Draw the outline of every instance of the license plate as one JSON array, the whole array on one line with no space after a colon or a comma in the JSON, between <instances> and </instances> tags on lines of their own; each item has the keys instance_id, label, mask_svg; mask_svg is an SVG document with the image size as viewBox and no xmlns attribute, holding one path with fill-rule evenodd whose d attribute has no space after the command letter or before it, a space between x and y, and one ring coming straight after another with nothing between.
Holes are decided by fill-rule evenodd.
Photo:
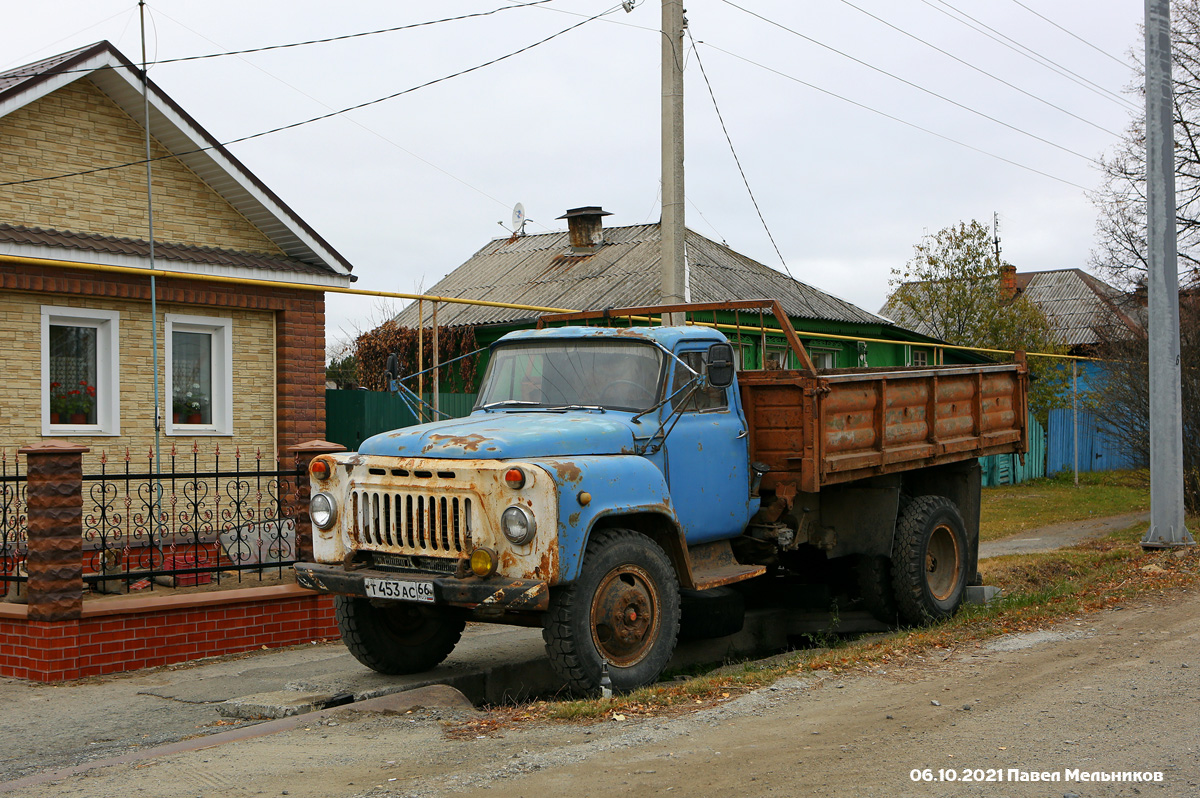
<instances>
[{"instance_id":1,"label":"license plate","mask_svg":"<svg viewBox=\"0 0 1200 798\"><path fill-rule=\"evenodd\" d=\"M432 582L424 581L378 578L369 577L364 579L364 583L367 596L373 598L390 599L431 603L435 601Z\"/></svg>"}]
</instances>

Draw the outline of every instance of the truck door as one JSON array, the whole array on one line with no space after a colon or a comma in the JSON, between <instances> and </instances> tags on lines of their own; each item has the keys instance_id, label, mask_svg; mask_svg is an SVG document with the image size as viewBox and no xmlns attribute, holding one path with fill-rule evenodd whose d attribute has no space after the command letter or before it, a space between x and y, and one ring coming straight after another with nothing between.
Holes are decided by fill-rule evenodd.
<instances>
[{"instance_id":1,"label":"truck door","mask_svg":"<svg viewBox=\"0 0 1200 798\"><path fill-rule=\"evenodd\" d=\"M690 545L734 536L743 530L749 519L749 477L747 428L741 412L735 384L723 389L711 388L696 391L686 403L676 425L666 439L667 473L673 504ZM684 351L678 353L681 360L698 373L706 373L704 351ZM672 394L691 380L692 374L675 362L671 388ZM685 402L685 390L673 399L673 404Z\"/></svg>"}]
</instances>

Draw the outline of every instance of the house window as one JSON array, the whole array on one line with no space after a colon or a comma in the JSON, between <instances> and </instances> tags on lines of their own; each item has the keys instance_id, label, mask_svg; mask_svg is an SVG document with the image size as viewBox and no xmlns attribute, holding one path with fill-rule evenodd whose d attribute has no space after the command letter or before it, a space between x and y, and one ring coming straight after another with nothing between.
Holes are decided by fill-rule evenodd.
<instances>
[{"instance_id":1,"label":"house window","mask_svg":"<svg viewBox=\"0 0 1200 798\"><path fill-rule=\"evenodd\" d=\"M912 350L912 366L928 366L928 352L924 350Z\"/></svg>"},{"instance_id":2,"label":"house window","mask_svg":"<svg viewBox=\"0 0 1200 798\"><path fill-rule=\"evenodd\" d=\"M166 349L167 375L166 394L171 397L169 432L175 434L232 434L232 350L231 319L166 314Z\"/></svg>"},{"instance_id":3,"label":"house window","mask_svg":"<svg viewBox=\"0 0 1200 798\"><path fill-rule=\"evenodd\" d=\"M41 312L42 435L90 434L95 435L119 435L119 403L118 312L112 311L43 306Z\"/></svg>"},{"instance_id":4,"label":"house window","mask_svg":"<svg viewBox=\"0 0 1200 798\"><path fill-rule=\"evenodd\" d=\"M809 354L814 366L818 370L832 369L836 367L836 360L837 350L831 349L821 349L809 347Z\"/></svg>"}]
</instances>

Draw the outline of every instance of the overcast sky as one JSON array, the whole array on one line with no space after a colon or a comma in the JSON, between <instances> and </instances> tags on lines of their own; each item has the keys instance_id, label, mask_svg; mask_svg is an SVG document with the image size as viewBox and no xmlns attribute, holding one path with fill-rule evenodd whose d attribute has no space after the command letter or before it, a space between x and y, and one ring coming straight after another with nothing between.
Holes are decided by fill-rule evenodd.
<instances>
[{"instance_id":1,"label":"overcast sky","mask_svg":"<svg viewBox=\"0 0 1200 798\"><path fill-rule=\"evenodd\" d=\"M774 268L783 268L738 172L699 67L701 63L767 226L793 277L876 312L884 302L892 269L903 265L922 236L962 220L999 218L1003 256L1023 271L1085 267L1094 244L1095 210L1085 194L1099 184L1094 159L1111 148L1132 117L1130 50L1141 51L1142 3L1107 0L735 0L693 0L685 4L691 37L685 73L687 225ZM613 12L492 66L347 114L232 146L231 151L354 265L358 288L410 292L427 289L505 229L515 202L524 203L531 233L564 228L555 218L573 206L602 205L609 225L641 224L659 219L660 3L643 0L628 14L613 0L558 0L475 18L307 47L151 66L151 78L222 142L386 96L513 52L612 8ZM148 33L150 61L359 33L520 4L503 0L311 2L307 0L149 0ZM58 0L13 4L0 31L0 68L6 69L107 38L135 62L141 59L135 0ZM331 341L367 327L390 309L371 299L329 295L326 334ZM1018 43L1073 74L1065 77L1015 49Z\"/></svg>"}]
</instances>

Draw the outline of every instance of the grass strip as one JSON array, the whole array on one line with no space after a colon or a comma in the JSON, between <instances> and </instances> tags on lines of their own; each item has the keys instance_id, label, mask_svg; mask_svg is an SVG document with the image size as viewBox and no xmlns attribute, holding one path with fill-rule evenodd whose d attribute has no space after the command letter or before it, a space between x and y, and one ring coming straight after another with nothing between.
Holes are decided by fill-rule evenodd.
<instances>
[{"instance_id":1,"label":"grass strip","mask_svg":"<svg viewBox=\"0 0 1200 798\"><path fill-rule=\"evenodd\" d=\"M612 699L585 699L546 701L493 708L484 719L446 726L447 736L460 739L501 734L506 730L528 721L590 722L670 716L710 706L790 676L821 676L872 671L883 665L894 667L934 656L949 657L956 649L981 645L983 641L1005 634L1041 630L1061 620L1142 599L1200 585L1200 547L1143 551L1139 544L1144 523L1099 539L1055 552L999 557L980 563L985 583L1002 587L1003 597L986 605L966 605L953 619L925 627L900 630L881 637L833 642L827 649L801 651L729 667L683 680L661 682ZM1200 529L1199 519L1188 519L1188 529Z\"/></svg>"}]
</instances>

